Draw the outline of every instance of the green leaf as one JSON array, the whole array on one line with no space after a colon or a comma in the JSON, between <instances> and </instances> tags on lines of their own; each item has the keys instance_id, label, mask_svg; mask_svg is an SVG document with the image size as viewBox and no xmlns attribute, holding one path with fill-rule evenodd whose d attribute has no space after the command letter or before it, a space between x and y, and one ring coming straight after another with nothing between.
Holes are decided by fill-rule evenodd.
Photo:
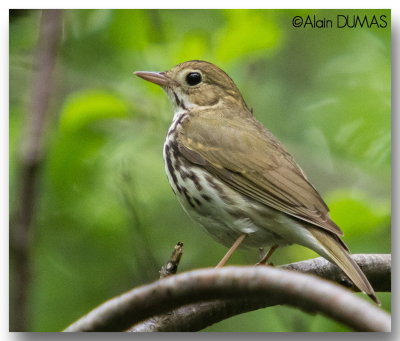
<instances>
[{"instance_id":1,"label":"green leaf","mask_svg":"<svg viewBox=\"0 0 400 341\"><path fill-rule=\"evenodd\" d=\"M76 131L81 129L96 121L111 118L115 118L126 117L128 114L128 104L117 96L109 92L101 90L83 90L71 94L66 100L62 109L60 121L61 130L66 131Z\"/></svg>"},{"instance_id":2,"label":"green leaf","mask_svg":"<svg viewBox=\"0 0 400 341\"><path fill-rule=\"evenodd\" d=\"M216 56L222 61L229 61L247 56L261 53L261 55L270 54L281 42L282 33L273 15L269 15L265 12L257 10L227 10L223 12L227 18L227 25L218 33L216 48ZM256 31L253 27L257 27Z\"/></svg>"},{"instance_id":3,"label":"green leaf","mask_svg":"<svg viewBox=\"0 0 400 341\"><path fill-rule=\"evenodd\" d=\"M342 190L338 190L329 194L327 199L330 209L330 213L333 220L342 228L344 232L351 231L352 236L361 235L370 232L375 229L384 224L389 224L390 220L390 201L388 200L381 201L374 197L370 197L360 191Z\"/></svg>"},{"instance_id":4,"label":"green leaf","mask_svg":"<svg viewBox=\"0 0 400 341\"><path fill-rule=\"evenodd\" d=\"M128 10L113 10L112 13L113 14L109 32L110 43L117 48L123 50L143 50L148 46L151 33L151 24L149 21L149 16L147 11L142 9L132 9Z\"/></svg>"}]
</instances>

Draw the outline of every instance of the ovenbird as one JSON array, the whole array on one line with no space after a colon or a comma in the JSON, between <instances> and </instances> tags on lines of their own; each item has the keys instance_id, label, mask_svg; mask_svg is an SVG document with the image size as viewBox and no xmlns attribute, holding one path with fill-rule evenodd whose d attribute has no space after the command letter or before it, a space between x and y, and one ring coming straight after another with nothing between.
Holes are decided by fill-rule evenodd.
<instances>
[{"instance_id":1,"label":"ovenbird","mask_svg":"<svg viewBox=\"0 0 400 341\"><path fill-rule=\"evenodd\" d=\"M194 60L180 64L165 72L137 71L135 75L160 86L165 90L174 108L174 117L167 134L163 152L168 180L184 210L215 239L230 249L217 266L223 266L237 247L243 246L259 248L270 247L270 251L259 263L264 263L276 248L292 244L299 244L309 248L340 267L359 289L378 303L373 289L363 272L351 257L348 248L340 238L343 234L340 228L330 219L328 207L299 166L274 135L256 120L232 79L222 70L209 62Z\"/></svg>"}]
</instances>

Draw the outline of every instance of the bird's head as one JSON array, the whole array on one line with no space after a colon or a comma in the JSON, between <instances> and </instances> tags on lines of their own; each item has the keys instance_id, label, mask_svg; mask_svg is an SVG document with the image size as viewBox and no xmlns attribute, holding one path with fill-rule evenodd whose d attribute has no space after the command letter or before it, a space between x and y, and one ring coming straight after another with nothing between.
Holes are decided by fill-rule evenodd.
<instances>
[{"instance_id":1,"label":"bird's head","mask_svg":"<svg viewBox=\"0 0 400 341\"><path fill-rule=\"evenodd\" d=\"M179 64L168 71L160 72L139 71L135 72L136 75L148 81L159 85L165 90L169 98L176 109L214 108L223 105L227 106L232 105L239 105L247 108L245 103L239 90L231 78L222 70L213 64L205 61L194 60Z\"/></svg>"}]
</instances>

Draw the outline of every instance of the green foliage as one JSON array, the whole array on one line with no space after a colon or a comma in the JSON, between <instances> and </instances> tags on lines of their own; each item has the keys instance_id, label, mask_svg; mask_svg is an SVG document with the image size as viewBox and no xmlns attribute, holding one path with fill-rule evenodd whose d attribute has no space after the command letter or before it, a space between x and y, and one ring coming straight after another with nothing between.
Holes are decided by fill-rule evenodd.
<instances>
[{"instance_id":1,"label":"green foliage","mask_svg":"<svg viewBox=\"0 0 400 341\"><path fill-rule=\"evenodd\" d=\"M192 59L204 59L219 65L234 79L255 114L291 151L330 206L332 216L345 232L345 241L354 253L390 253L390 98L390 29L301 29L292 27L291 20L296 15L336 16L335 10L65 10L63 38L56 73L56 85L50 105L51 122L46 128L45 160L40 174L40 188L35 220L34 253L34 281L30 290L30 311L33 331L58 331L101 302L130 288L157 279L158 270L168 257L176 242L183 241L186 248L179 271L215 265L227 250L216 243L188 218L180 207L167 183L162 158L162 145L171 117L171 109L163 92L157 87L134 77L131 72L138 70L165 70L180 62ZM24 140L24 126L31 94L34 54L39 31L40 11L33 10L10 23L10 212L15 210L15 190L18 186L19 151ZM320 316L312 316L287 307L276 307L235 317L207 329L213 331L345 331L344 327ZM315 253L297 245L275 252L272 262L279 264L315 257ZM231 263L246 264L257 262L257 250L238 252ZM370 11L346 10L339 14L385 14L390 18L390 11ZM390 309L390 294L379 294L385 309Z\"/></svg>"},{"instance_id":2,"label":"green foliage","mask_svg":"<svg viewBox=\"0 0 400 341\"><path fill-rule=\"evenodd\" d=\"M368 198L365 193L361 192L356 193L345 190L332 192L327 198L327 201L332 212L332 218L346 231L351 231L352 237L362 237L364 233L369 233L374 229L387 226L390 224L390 201L389 199L379 202L372 198Z\"/></svg>"},{"instance_id":3,"label":"green foliage","mask_svg":"<svg viewBox=\"0 0 400 341\"><path fill-rule=\"evenodd\" d=\"M128 105L112 93L106 91L89 89L80 91L69 96L65 101L61 112L60 125L60 129L66 132L70 132L80 130L87 126L92 125L99 120L121 117L126 117L128 114Z\"/></svg>"},{"instance_id":4,"label":"green foliage","mask_svg":"<svg viewBox=\"0 0 400 341\"><path fill-rule=\"evenodd\" d=\"M272 14L268 15L268 12L255 10L224 10L224 14L226 18L226 25L220 30L216 36L216 57L222 62L233 61L239 59L250 59L255 56L260 57L264 57L279 46L281 42L282 31L278 25L276 16ZM253 29L257 26L257 30Z\"/></svg>"}]
</instances>

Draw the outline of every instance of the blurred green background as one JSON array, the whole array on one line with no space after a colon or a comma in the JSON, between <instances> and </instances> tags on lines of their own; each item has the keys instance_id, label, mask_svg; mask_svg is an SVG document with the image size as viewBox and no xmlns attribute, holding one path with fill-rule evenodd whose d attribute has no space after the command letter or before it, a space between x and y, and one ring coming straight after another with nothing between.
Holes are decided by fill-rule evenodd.
<instances>
[{"instance_id":1,"label":"blurred green background","mask_svg":"<svg viewBox=\"0 0 400 341\"><path fill-rule=\"evenodd\" d=\"M55 74L56 84L50 106L51 123L46 127L45 160L40 173L39 194L34 220L33 280L29 289L30 331L58 331L103 301L131 288L157 279L160 267L168 258L175 244L181 240L186 247L179 271L215 265L227 250L216 243L185 215L167 182L162 157L162 145L173 113L161 88L133 76L132 71L143 70L162 71L187 60L202 59L215 63L233 78L256 117L284 143L330 206L332 216L345 233L344 239L354 253L390 253L391 79L390 11L310 10L65 10L63 20L63 35ZM34 57L39 31L40 11L32 10L10 16L10 118L10 215L16 210L20 148L24 140L24 125L33 85ZM346 327L319 316L312 316L287 307L275 307L237 316L210 327L206 331L346 331ZM390 25L385 29L371 28L317 29L291 27L294 15L334 18L337 14L354 15L387 15ZM290 246L275 253L271 260L275 265L316 257L315 253L299 246ZM237 252L230 264L251 264L257 262L258 250ZM390 294L379 294L384 309L390 310Z\"/></svg>"}]
</instances>

